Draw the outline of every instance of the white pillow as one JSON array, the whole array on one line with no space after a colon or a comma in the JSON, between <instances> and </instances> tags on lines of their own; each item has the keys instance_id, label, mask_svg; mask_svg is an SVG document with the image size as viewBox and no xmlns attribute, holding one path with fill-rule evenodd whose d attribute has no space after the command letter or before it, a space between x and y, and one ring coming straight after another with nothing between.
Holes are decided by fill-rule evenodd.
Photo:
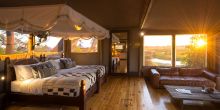
<instances>
[{"instance_id":1,"label":"white pillow","mask_svg":"<svg viewBox=\"0 0 220 110\"><path fill-rule=\"evenodd\" d=\"M58 60L49 60L50 63L57 69L62 69L60 59L56 59Z\"/></svg>"},{"instance_id":2,"label":"white pillow","mask_svg":"<svg viewBox=\"0 0 220 110\"><path fill-rule=\"evenodd\" d=\"M32 71L32 67L29 65L15 65L14 67L17 81L18 80L24 80L32 78L34 78Z\"/></svg>"}]
</instances>

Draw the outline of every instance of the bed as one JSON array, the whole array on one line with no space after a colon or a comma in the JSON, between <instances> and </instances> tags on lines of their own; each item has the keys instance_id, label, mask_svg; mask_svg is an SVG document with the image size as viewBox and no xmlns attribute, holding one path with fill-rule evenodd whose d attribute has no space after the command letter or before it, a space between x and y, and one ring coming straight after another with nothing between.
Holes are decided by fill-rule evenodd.
<instances>
[{"instance_id":1,"label":"bed","mask_svg":"<svg viewBox=\"0 0 220 110\"><path fill-rule=\"evenodd\" d=\"M107 80L108 75L106 71L106 67L102 65L77 65L72 69L79 69L76 71L82 71L87 69L88 71L88 69L96 71L99 70L99 74L98 72L99 76L100 79L97 81L100 81L100 86L98 87L101 87L101 84L103 84L108 81ZM47 56L46 61L57 60L64 58L59 55L56 56L55 57L53 56ZM62 71L68 71L68 69L61 69L63 70L59 70ZM98 89L100 90L102 89Z\"/></svg>"},{"instance_id":2,"label":"bed","mask_svg":"<svg viewBox=\"0 0 220 110\"><path fill-rule=\"evenodd\" d=\"M63 105L78 106L80 110L86 110L85 101L95 93L97 93L100 85L100 79L98 75L95 71L91 71L88 69L84 69L80 69L84 71L78 72L80 71L79 67L73 68L68 71L70 72L60 71L59 71L55 74L48 77L40 78L32 78L24 80L16 80L16 78L14 66L19 65L26 65L35 64L39 63L36 60L32 59L27 59L15 61L10 61L10 59L6 57L5 61L7 73L7 82L6 87L8 96L11 101L20 101L33 104L45 103L50 104L58 104ZM71 71L73 70L79 70L77 71Z\"/></svg>"},{"instance_id":3,"label":"bed","mask_svg":"<svg viewBox=\"0 0 220 110\"><path fill-rule=\"evenodd\" d=\"M86 70L90 70L97 71L98 69L98 73L100 84L103 84L107 82L108 73L107 75L106 71L106 67L102 65L77 65L76 68L79 69Z\"/></svg>"}]
</instances>

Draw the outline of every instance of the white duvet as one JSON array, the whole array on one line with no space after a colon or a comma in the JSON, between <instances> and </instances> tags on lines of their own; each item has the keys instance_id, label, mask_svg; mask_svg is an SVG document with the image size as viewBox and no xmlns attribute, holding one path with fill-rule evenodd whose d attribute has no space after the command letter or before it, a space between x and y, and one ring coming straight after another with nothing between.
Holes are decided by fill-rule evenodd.
<instances>
[{"instance_id":1,"label":"white duvet","mask_svg":"<svg viewBox=\"0 0 220 110\"><path fill-rule=\"evenodd\" d=\"M42 79L30 79L22 81L12 81L11 84L11 91L14 92L24 93L38 95L43 95L42 88L42 86L46 78Z\"/></svg>"},{"instance_id":2,"label":"white duvet","mask_svg":"<svg viewBox=\"0 0 220 110\"><path fill-rule=\"evenodd\" d=\"M57 70L57 74L54 75L50 77L39 79L34 79L34 78L21 81L16 80L11 82L11 91L13 92L24 93L36 95L43 95L43 85L45 82L47 80L51 78L58 77L64 77L61 75L65 74L70 75L66 73L77 73L75 74L81 73L83 74L92 73L92 76L90 77L95 77L96 75L97 68L91 68L90 65L88 69L88 66L78 66L68 69L63 69ZM75 84L79 85L74 87L79 88L80 86L81 80L85 80L86 82L86 90L88 90L94 83L94 81L92 82L86 78L80 77L76 78L73 78L73 80L77 83ZM103 71L102 69L101 75L104 75L105 70ZM79 90L78 88L77 90Z\"/></svg>"}]
</instances>

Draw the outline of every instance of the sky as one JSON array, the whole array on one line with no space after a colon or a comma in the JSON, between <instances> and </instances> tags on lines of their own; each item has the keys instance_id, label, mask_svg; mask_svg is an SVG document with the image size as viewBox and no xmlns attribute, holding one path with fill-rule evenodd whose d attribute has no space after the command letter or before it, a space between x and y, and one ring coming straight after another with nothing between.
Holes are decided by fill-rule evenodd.
<instances>
[{"instance_id":1,"label":"sky","mask_svg":"<svg viewBox=\"0 0 220 110\"><path fill-rule=\"evenodd\" d=\"M6 32L4 30L0 30L0 34L4 34L2 35L6 36Z\"/></svg>"},{"instance_id":2,"label":"sky","mask_svg":"<svg viewBox=\"0 0 220 110\"><path fill-rule=\"evenodd\" d=\"M29 36L28 34L24 34L18 33L16 31L15 36L16 37L19 39L23 42L28 42Z\"/></svg>"},{"instance_id":3,"label":"sky","mask_svg":"<svg viewBox=\"0 0 220 110\"><path fill-rule=\"evenodd\" d=\"M83 39L79 39L77 43L77 47L78 46L81 48L91 48L94 38L92 38L87 40Z\"/></svg>"},{"instance_id":4,"label":"sky","mask_svg":"<svg viewBox=\"0 0 220 110\"><path fill-rule=\"evenodd\" d=\"M162 35L158 36L154 35L155 36L144 36L144 46L171 46L172 42L172 36L168 35Z\"/></svg>"},{"instance_id":5,"label":"sky","mask_svg":"<svg viewBox=\"0 0 220 110\"><path fill-rule=\"evenodd\" d=\"M42 44L42 45L46 45L51 48L54 48L56 45L57 47L57 45L62 38L60 37L56 37L51 36L47 37L47 40L43 43Z\"/></svg>"}]
</instances>

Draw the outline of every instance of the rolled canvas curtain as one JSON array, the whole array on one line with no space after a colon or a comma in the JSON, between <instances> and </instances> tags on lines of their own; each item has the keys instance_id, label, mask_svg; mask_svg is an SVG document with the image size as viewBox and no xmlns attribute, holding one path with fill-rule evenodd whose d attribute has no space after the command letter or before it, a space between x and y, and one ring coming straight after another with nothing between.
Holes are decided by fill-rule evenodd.
<instances>
[{"instance_id":1,"label":"rolled canvas curtain","mask_svg":"<svg viewBox=\"0 0 220 110\"><path fill-rule=\"evenodd\" d=\"M79 37L94 37L98 39L110 38L109 37L109 31L87 18L70 7L66 5L62 4L57 4L59 5L47 5L35 6L13 7L4 7L0 8L0 28L3 29L12 31L16 31L26 33L31 33L41 31L50 31L51 35L58 36L60 36L64 38Z\"/></svg>"},{"instance_id":2,"label":"rolled canvas curtain","mask_svg":"<svg viewBox=\"0 0 220 110\"><path fill-rule=\"evenodd\" d=\"M64 54L65 52L64 57L70 58L71 56L71 50L70 52L71 48L71 40L64 40Z\"/></svg>"}]
</instances>

